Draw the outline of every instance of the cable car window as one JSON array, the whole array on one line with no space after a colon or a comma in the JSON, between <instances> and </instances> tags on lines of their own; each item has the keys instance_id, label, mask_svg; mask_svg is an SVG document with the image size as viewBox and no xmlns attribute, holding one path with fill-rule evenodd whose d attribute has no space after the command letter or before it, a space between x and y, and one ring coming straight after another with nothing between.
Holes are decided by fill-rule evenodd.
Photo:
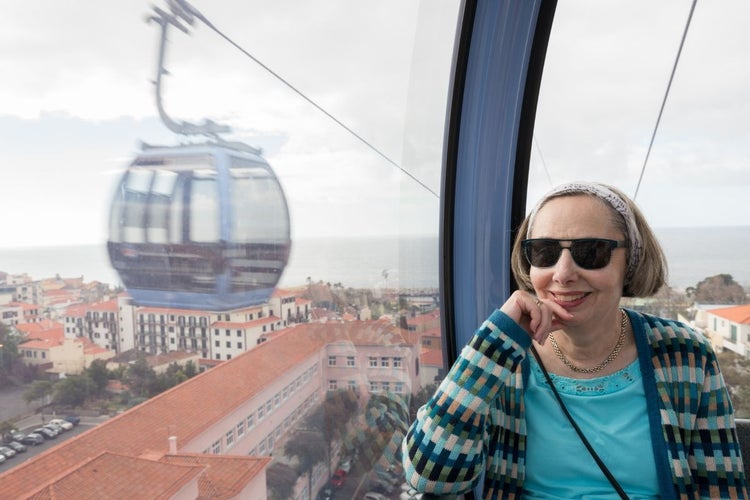
<instances>
[{"instance_id":1,"label":"cable car window","mask_svg":"<svg viewBox=\"0 0 750 500\"><path fill-rule=\"evenodd\" d=\"M231 189L232 223L232 238L239 242L247 242L255 239L271 243L277 243L285 238L289 230L289 225L286 209L278 182L267 170L260 168L236 168L231 170L232 185Z\"/></svg>"},{"instance_id":2,"label":"cable car window","mask_svg":"<svg viewBox=\"0 0 750 500\"><path fill-rule=\"evenodd\" d=\"M736 387L747 386L747 379L726 368L748 356L747 340L731 332L732 316L746 314L750 281L750 225L749 185L750 131L747 105L750 101L750 74L747 69L749 3L743 2L621 2L558 2L548 46L537 109L528 183L528 209L552 186L579 179L612 184L636 201L663 246L669 267L668 286L651 298L623 301L625 306L688 323L711 339L725 373ZM732 391L737 417L750 417L742 391Z\"/></svg>"},{"instance_id":3,"label":"cable car window","mask_svg":"<svg viewBox=\"0 0 750 500\"><path fill-rule=\"evenodd\" d=\"M57 390L87 379L88 367L117 362L119 380L129 388L116 394L87 388L77 409L106 409L119 417L88 419L96 434L112 429L189 384L206 384L186 399L189 408L161 410L159 439L149 418L136 418L127 432L111 432L111 439L129 438L127 446L116 449L109 438L86 442L85 458L77 460L83 434L48 445L65 447L29 458L22 466L5 463L3 471L31 471L50 457L63 458L75 477L94 455L103 460L127 448L126 460L143 461L156 469L172 468L170 458L203 460L205 450L237 457L243 498L317 498L335 485L336 498L354 498L379 490L388 498L400 495L400 440L421 401L427 397L444 368L438 257L442 157L454 45L463 2L456 0L429 2L324 0L280 2L191 1L236 47L199 18L168 29L160 111L153 98L162 20L149 2L117 2L103 11L91 0L84 0L75 15L53 1L42 10L8 8L0 20L18 77L2 79L0 126L6 137L0 160L10 166L8 185L19 186L0 197L10 244L23 250L0 248L0 322L31 323L63 332L62 343L85 347L86 358L32 364L21 355L10 380L51 381L55 389L44 400L17 403L19 416L50 402L61 413ZM0 326L0 385L9 346ZM41 471L34 473L34 492L56 479ZM158 8L170 14L186 2L157 0ZM213 132L191 134L191 124L218 123ZM169 432L176 435L177 455L169 455ZM168 127L162 110L187 134ZM234 465L208 456L221 471ZM3 488L18 477L3 475ZM40 207L19 215L17 207ZM204 488L191 480L186 489ZM295 450L297 442L315 447ZM246 367L227 377L227 369ZM113 320L101 322L102 310Z\"/></svg>"},{"instance_id":4,"label":"cable car window","mask_svg":"<svg viewBox=\"0 0 750 500\"><path fill-rule=\"evenodd\" d=\"M133 171L127 178L123 187L124 201L122 220L122 236L124 241L135 243L145 241L145 231L147 207L150 189L153 178L153 171L149 170L138 169Z\"/></svg>"},{"instance_id":5,"label":"cable car window","mask_svg":"<svg viewBox=\"0 0 750 500\"><path fill-rule=\"evenodd\" d=\"M175 199L173 196L178 177L175 172L161 170L156 172L150 194L150 198L148 204L148 214L147 241L154 243L166 243L169 241L170 215L180 215L171 210L171 205Z\"/></svg>"},{"instance_id":6,"label":"cable car window","mask_svg":"<svg viewBox=\"0 0 750 500\"><path fill-rule=\"evenodd\" d=\"M218 219L218 203L218 183L216 172L208 170L194 172L190 183L191 197L191 203L189 209L189 240L193 242L214 242L220 239L220 223Z\"/></svg>"}]
</instances>

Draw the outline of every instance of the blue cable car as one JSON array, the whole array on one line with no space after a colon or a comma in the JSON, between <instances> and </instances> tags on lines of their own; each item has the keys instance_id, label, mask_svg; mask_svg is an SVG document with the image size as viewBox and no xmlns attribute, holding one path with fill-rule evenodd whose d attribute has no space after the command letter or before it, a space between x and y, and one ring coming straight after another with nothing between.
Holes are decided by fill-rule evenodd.
<instances>
[{"instance_id":1,"label":"blue cable car","mask_svg":"<svg viewBox=\"0 0 750 500\"><path fill-rule=\"evenodd\" d=\"M185 23L193 24L194 15L186 3L170 2L171 13L154 6L155 14L148 19L162 26L155 83L157 108L164 124L174 132L185 135L202 135L209 138L208 142L169 146L144 145L121 179L112 201L109 223L108 253L112 265L137 305L217 311L223 311L266 303L277 284L288 261L291 247L289 211L282 188L272 169L259 150L243 143L224 141L218 134L230 131L228 127L207 120L201 125L171 120L162 106L161 91L167 33L170 25L188 33Z\"/></svg>"},{"instance_id":2,"label":"blue cable car","mask_svg":"<svg viewBox=\"0 0 750 500\"><path fill-rule=\"evenodd\" d=\"M212 142L204 144L170 147L157 147L145 145L123 176L117 188L111 207L108 250L111 263L136 303L140 305L210 310L227 310L266 302L278 282L287 263L291 247L290 226L287 204L281 185L266 160L255 149L243 144Z\"/></svg>"}]
</instances>

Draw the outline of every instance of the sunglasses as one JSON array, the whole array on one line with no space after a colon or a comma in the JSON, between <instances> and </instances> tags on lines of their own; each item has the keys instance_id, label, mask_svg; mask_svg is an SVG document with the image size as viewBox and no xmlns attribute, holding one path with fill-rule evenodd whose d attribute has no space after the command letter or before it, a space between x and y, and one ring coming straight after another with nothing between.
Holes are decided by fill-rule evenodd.
<instances>
[{"instance_id":1,"label":"sunglasses","mask_svg":"<svg viewBox=\"0 0 750 500\"><path fill-rule=\"evenodd\" d=\"M607 239L589 238L561 240L555 239L542 238L522 240L521 244L524 255L531 266L542 268L551 267L555 265L559 259L563 249L568 249L576 265L586 270L601 269L609 264L613 249L628 247L627 241L619 241ZM569 246L563 247L561 242L570 242Z\"/></svg>"}]
</instances>

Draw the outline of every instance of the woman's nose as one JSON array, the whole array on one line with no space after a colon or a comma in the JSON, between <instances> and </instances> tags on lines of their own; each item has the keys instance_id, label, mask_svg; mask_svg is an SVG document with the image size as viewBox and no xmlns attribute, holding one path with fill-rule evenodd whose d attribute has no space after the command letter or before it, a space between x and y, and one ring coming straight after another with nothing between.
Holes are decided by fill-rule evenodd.
<instances>
[{"instance_id":1,"label":"woman's nose","mask_svg":"<svg viewBox=\"0 0 750 500\"><path fill-rule=\"evenodd\" d=\"M557 282L562 283L567 283L576 279L578 271L578 267L573 259L569 248L564 247L557 262L554 267L553 279Z\"/></svg>"}]
</instances>

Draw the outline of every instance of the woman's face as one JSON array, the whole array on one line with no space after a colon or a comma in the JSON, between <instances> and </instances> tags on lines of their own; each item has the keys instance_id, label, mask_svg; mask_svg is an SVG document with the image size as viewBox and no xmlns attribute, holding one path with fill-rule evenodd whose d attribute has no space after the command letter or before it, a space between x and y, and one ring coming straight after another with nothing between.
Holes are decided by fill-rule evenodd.
<instances>
[{"instance_id":1,"label":"woman's face","mask_svg":"<svg viewBox=\"0 0 750 500\"><path fill-rule=\"evenodd\" d=\"M550 267L541 268L532 266L530 270L531 283L540 298L554 301L571 312L575 319L567 323L583 323L590 319L603 318L608 311L617 310L621 298L626 267L626 248L615 248L609 262L604 268L589 270L579 267L573 259L569 250L563 250L556 264ZM585 195L555 197L549 201L537 212L529 238L575 239L582 238L600 238L614 240L623 240L627 237L618 230L612 220L613 210L604 202L593 196ZM561 246L570 246L569 242L563 242Z\"/></svg>"}]
</instances>

